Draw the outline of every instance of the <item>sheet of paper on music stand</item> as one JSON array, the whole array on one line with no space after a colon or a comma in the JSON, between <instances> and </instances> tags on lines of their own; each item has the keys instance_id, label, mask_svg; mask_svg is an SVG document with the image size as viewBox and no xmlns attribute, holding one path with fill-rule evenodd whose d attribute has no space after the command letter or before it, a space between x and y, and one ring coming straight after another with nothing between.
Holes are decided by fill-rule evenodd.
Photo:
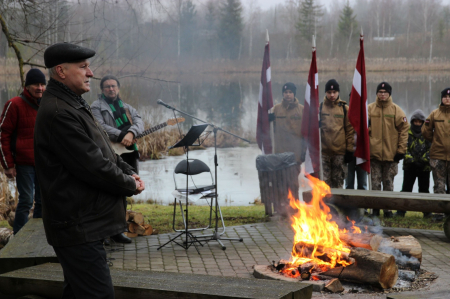
<instances>
[{"instance_id":1,"label":"sheet of paper on music stand","mask_svg":"<svg viewBox=\"0 0 450 299\"><path fill-rule=\"evenodd\" d=\"M204 131L208 125L209 124L199 124L201 125L196 125L192 126L188 132L183 139L178 142L174 145L170 147L170 149L180 147L192 146L197 141L199 137Z\"/></svg>"}]
</instances>

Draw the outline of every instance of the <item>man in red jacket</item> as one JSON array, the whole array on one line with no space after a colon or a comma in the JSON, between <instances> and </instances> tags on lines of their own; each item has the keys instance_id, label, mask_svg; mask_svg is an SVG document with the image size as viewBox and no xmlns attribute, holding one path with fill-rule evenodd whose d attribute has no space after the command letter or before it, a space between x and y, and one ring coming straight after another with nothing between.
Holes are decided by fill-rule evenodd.
<instances>
[{"instance_id":1,"label":"man in red jacket","mask_svg":"<svg viewBox=\"0 0 450 299\"><path fill-rule=\"evenodd\" d=\"M39 186L36 177L34 155L34 129L37 112L40 100L46 87L46 79L44 74L38 69L31 69L26 76L25 87L22 93L18 96L11 99L5 104L0 121L0 161L7 177L11 179L15 178L19 194L19 201L16 209L13 230L15 234L27 223L30 210L32 207L34 198L35 205L33 215L34 218L42 218L41 197Z\"/></svg>"}]
</instances>

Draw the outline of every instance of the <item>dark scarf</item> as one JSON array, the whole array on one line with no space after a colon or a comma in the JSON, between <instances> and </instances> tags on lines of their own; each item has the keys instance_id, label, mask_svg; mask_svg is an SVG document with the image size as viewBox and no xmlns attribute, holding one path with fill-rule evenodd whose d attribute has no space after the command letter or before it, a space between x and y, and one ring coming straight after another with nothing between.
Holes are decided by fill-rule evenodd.
<instances>
[{"instance_id":1,"label":"dark scarf","mask_svg":"<svg viewBox=\"0 0 450 299\"><path fill-rule=\"evenodd\" d=\"M64 84L52 78L50 78L49 82L51 82L54 84L55 84L61 88L67 93L71 96L77 101L85 108L90 112L91 112L90 106L89 105L81 96L76 94L68 87Z\"/></svg>"},{"instance_id":2,"label":"dark scarf","mask_svg":"<svg viewBox=\"0 0 450 299\"><path fill-rule=\"evenodd\" d=\"M116 100L112 100L106 97L102 93L102 97L112 110L115 122L118 129L122 131L122 130L127 129L131 127L131 123L128 118L126 114L126 112L123 103L119 97L118 96Z\"/></svg>"},{"instance_id":3,"label":"dark scarf","mask_svg":"<svg viewBox=\"0 0 450 299\"><path fill-rule=\"evenodd\" d=\"M420 126L416 126L418 125L411 124L411 130L413 134L416 138L418 138L422 135L421 131L422 125Z\"/></svg>"},{"instance_id":4,"label":"dark scarf","mask_svg":"<svg viewBox=\"0 0 450 299\"><path fill-rule=\"evenodd\" d=\"M126 131L131 127L131 123L126 114L126 111L124 107L123 103L119 97L116 98L116 100L112 100L108 98L103 94L101 96L104 101L108 104L113 113L114 120L118 129L122 131ZM136 145L137 144L134 144L126 148L128 149L137 151L138 149Z\"/></svg>"}]
</instances>

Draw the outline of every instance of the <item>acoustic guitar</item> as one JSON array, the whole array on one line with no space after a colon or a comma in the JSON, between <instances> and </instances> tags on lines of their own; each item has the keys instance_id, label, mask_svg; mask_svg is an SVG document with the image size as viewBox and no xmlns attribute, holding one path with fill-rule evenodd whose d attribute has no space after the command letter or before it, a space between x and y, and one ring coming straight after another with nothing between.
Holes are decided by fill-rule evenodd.
<instances>
[{"instance_id":1,"label":"acoustic guitar","mask_svg":"<svg viewBox=\"0 0 450 299\"><path fill-rule=\"evenodd\" d=\"M135 137L135 139L139 139L167 126L171 126L177 124L177 123L181 123L185 121L185 118L179 117L181 118L170 119L165 122L150 128L144 131L140 134ZM120 143L112 143L112 146L117 155L121 155L125 153L129 153L134 151L135 150L130 150L122 144Z\"/></svg>"}]
</instances>

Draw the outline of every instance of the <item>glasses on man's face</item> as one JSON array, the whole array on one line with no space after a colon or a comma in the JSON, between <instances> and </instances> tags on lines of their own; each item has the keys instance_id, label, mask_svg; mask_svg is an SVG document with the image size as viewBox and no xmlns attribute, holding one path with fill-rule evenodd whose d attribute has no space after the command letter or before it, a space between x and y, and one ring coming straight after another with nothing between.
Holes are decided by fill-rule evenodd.
<instances>
[{"instance_id":1,"label":"glasses on man's face","mask_svg":"<svg viewBox=\"0 0 450 299\"><path fill-rule=\"evenodd\" d=\"M118 86L116 85L106 85L105 84L104 89L108 89L113 88L114 89Z\"/></svg>"}]
</instances>

